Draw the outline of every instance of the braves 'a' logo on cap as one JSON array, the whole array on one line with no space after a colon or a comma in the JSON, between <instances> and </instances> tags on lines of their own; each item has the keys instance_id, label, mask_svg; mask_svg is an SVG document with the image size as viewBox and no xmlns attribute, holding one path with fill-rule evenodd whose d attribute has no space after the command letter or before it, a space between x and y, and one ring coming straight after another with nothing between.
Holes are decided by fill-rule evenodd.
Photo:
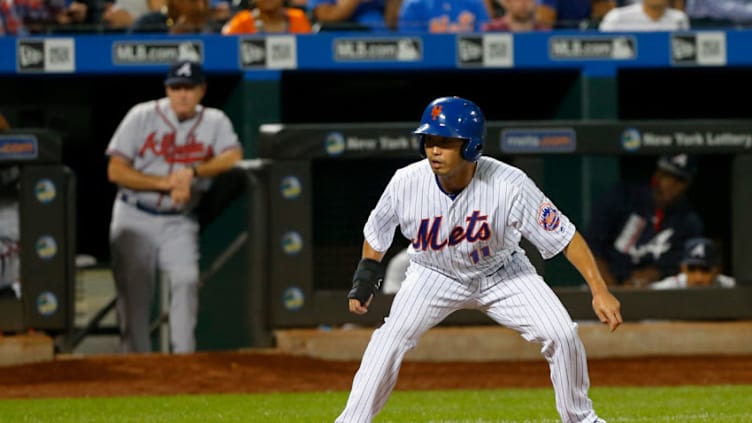
<instances>
[{"instance_id":1,"label":"braves 'a' logo on cap","mask_svg":"<svg viewBox=\"0 0 752 423\"><path fill-rule=\"evenodd\" d=\"M191 77L192 73L191 68L191 64L188 62L186 62L177 69L175 73L177 76L190 77Z\"/></svg>"},{"instance_id":2,"label":"braves 'a' logo on cap","mask_svg":"<svg viewBox=\"0 0 752 423\"><path fill-rule=\"evenodd\" d=\"M439 116L441 116L443 108L443 106L441 105L437 105L433 106L431 113L432 120L437 120Z\"/></svg>"},{"instance_id":3,"label":"braves 'a' logo on cap","mask_svg":"<svg viewBox=\"0 0 752 423\"><path fill-rule=\"evenodd\" d=\"M706 257L706 255L705 244L701 243L698 243L690 252L691 257L702 259Z\"/></svg>"}]
</instances>

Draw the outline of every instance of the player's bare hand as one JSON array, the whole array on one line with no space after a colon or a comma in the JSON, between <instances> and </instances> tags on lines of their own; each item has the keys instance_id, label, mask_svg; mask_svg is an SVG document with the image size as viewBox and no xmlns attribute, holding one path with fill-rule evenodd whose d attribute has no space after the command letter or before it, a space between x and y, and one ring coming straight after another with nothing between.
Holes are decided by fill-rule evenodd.
<instances>
[{"instance_id":1,"label":"player's bare hand","mask_svg":"<svg viewBox=\"0 0 752 423\"><path fill-rule=\"evenodd\" d=\"M620 309L620 302L609 292L603 292L593 296L593 309L601 322L609 326L610 331L614 331L623 321Z\"/></svg>"},{"instance_id":2,"label":"player's bare hand","mask_svg":"<svg viewBox=\"0 0 752 423\"><path fill-rule=\"evenodd\" d=\"M349 299L349 309L352 313L360 315L367 313L368 309L373 298L373 294L365 304L361 304L358 299Z\"/></svg>"}]
</instances>

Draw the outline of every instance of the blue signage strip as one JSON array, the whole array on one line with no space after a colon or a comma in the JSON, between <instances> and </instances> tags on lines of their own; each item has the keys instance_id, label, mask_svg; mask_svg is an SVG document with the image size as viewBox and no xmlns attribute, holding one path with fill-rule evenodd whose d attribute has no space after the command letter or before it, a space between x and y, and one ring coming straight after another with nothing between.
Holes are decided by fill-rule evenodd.
<instances>
[{"instance_id":1,"label":"blue signage strip","mask_svg":"<svg viewBox=\"0 0 752 423\"><path fill-rule=\"evenodd\" d=\"M247 72L264 71L275 66L301 70L400 69L456 69L464 66L524 68L579 69L586 75L615 75L618 69L628 67L713 66L752 66L752 57L747 46L752 45L752 30L716 31L633 33L603 33L596 31L555 31L511 34L511 43L498 39L498 33L465 34L403 34L325 33L302 35L286 35L293 40L280 40L274 43L246 42L246 57L241 58L241 37L216 35L95 35L67 36L75 45L68 45L49 41L57 37L26 37L21 44L15 37L0 37L0 74L16 74L24 71L47 72L72 71L77 74L162 72L170 61L180 58L197 58L203 62L208 72ZM28 50L29 56L23 66L19 66L19 44ZM60 62L68 52L75 54L75 63ZM504 51L513 51L510 57L504 57ZM33 49L36 45L46 46L43 50ZM278 56L291 51L292 57Z\"/></svg>"}]
</instances>

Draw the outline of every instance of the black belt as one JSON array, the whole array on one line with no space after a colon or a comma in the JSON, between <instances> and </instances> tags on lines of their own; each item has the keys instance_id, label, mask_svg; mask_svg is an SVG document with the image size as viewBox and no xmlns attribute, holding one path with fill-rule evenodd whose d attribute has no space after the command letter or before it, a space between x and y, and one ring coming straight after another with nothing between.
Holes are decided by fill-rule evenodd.
<instances>
[{"instance_id":1,"label":"black belt","mask_svg":"<svg viewBox=\"0 0 752 423\"><path fill-rule=\"evenodd\" d=\"M129 197L125 194L120 193L119 196L122 201L127 204L135 207L140 210L153 215L160 215L164 216L177 215L181 215L186 213L184 211L176 210L159 210L145 205L137 201L129 201Z\"/></svg>"}]
</instances>

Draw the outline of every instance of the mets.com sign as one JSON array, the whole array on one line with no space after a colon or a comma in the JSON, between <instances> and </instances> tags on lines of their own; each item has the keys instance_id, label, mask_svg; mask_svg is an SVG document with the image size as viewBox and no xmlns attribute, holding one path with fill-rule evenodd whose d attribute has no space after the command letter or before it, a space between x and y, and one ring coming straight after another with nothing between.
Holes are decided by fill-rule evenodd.
<instances>
[{"instance_id":1,"label":"mets.com sign","mask_svg":"<svg viewBox=\"0 0 752 423\"><path fill-rule=\"evenodd\" d=\"M501 132L500 148L503 153L568 153L576 150L576 137L575 130L571 128L519 128L515 129L506 129Z\"/></svg>"}]
</instances>

